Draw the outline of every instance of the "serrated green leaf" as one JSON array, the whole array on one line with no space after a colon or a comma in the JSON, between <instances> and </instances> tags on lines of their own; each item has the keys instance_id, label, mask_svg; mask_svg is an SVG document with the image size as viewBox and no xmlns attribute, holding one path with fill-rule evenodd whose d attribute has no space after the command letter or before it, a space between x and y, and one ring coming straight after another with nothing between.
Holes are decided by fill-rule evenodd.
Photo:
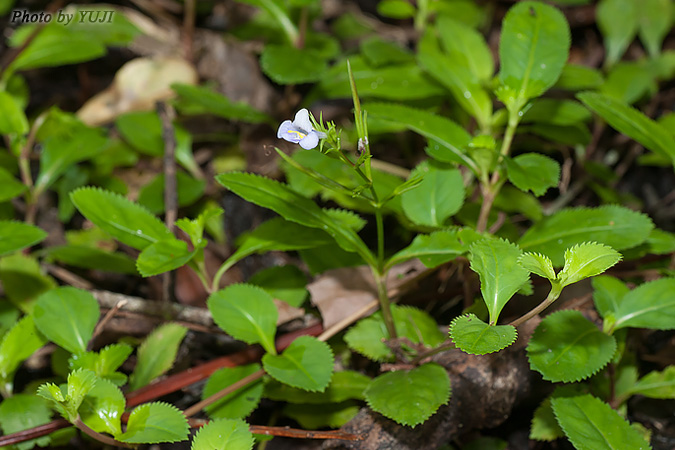
<instances>
[{"instance_id":1,"label":"serrated green leaf","mask_svg":"<svg viewBox=\"0 0 675 450\"><path fill-rule=\"evenodd\" d=\"M402 207L407 217L415 224L430 227L442 227L447 219L460 210L464 200L464 190L463 179L459 170L448 165L432 161L426 161L417 166L411 173L411 177L424 175L422 180L416 188L401 195Z\"/></svg>"},{"instance_id":2,"label":"serrated green leaf","mask_svg":"<svg viewBox=\"0 0 675 450\"><path fill-rule=\"evenodd\" d=\"M577 450L616 450L625 449L646 450L651 448L641 435L633 428L614 410L606 403L586 393L586 395L562 398L553 398L551 401L554 412L561 427Z\"/></svg>"},{"instance_id":3,"label":"serrated green leaf","mask_svg":"<svg viewBox=\"0 0 675 450\"><path fill-rule=\"evenodd\" d=\"M0 221L0 256L2 256L25 248L40 242L47 237L47 233L38 227L21 222L11 221Z\"/></svg>"},{"instance_id":4,"label":"serrated green leaf","mask_svg":"<svg viewBox=\"0 0 675 450\"><path fill-rule=\"evenodd\" d=\"M92 389L88 392L79 409L80 417L85 424L95 431L100 433L104 432L109 433L115 436L122 434L121 427L121 417L124 412L126 403L123 393L115 384L108 380L102 379L98 379Z\"/></svg>"},{"instance_id":5,"label":"serrated green leaf","mask_svg":"<svg viewBox=\"0 0 675 450\"><path fill-rule=\"evenodd\" d=\"M69 414L69 420L72 421L78 416L78 410L84 399L87 394L94 389L99 380L97 378L93 371L86 369L79 369L69 373L67 380L67 394L65 400L65 407Z\"/></svg>"},{"instance_id":6,"label":"serrated green leaf","mask_svg":"<svg viewBox=\"0 0 675 450\"><path fill-rule=\"evenodd\" d=\"M558 274L557 278L562 287L575 283L583 279L592 277L601 274L621 260L621 255L610 247L601 244L593 243L583 243L567 249L565 253L565 264L562 270Z\"/></svg>"},{"instance_id":7,"label":"serrated green leaf","mask_svg":"<svg viewBox=\"0 0 675 450\"><path fill-rule=\"evenodd\" d=\"M144 208L112 192L87 187L78 189L71 194L71 199L80 212L89 220L121 242L137 249L141 250L153 243L173 237L166 226Z\"/></svg>"},{"instance_id":8,"label":"serrated green leaf","mask_svg":"<svg viewBox=\"0 0 675 450\"><path fill-rule=\"evenodd\" d=\"M7 435L37 427L49 423L51 419L51 412L47 401L39 396L26 394L16 394L16 395L6 398L0 403L0 425L5 435ZM49 436L45 436L39 438L26 441L14 445L20 450L29 450L36 445L43 447L47 446L51 440Z\"/></svg>"},{"instance_id":9,"label":"serrated green leaf","mask_svg":"<svg viewBox=\"0 0 675 450\"><path fill-rule=\"evenodd\" d=\"M205 410L211 418L222 418L235 419L247 417L259 404L263 391L263 384L261 380L257 380L234 392L223 397L217 401L205 407ZM256 372L261 368L259 364L249 364L241 366L222 368L212 374L209 378L202 392L202 399L205 399L240 380Z\"/></svg>"},{"instance_id":10,"label":"serrated green leaf","mask_svg":"<svg viewBox=\"0 0 675 450\"><path fill-rule=\"evenodd\" d=\"M273 400L306 405L309 404L324 405L328 403L339 403L351 399L364 400L363 392L371 380L369 377L358 372L346 370L345 371L335 372L332 377L329 386L322 392L310 392L297 388L289 386L273 380L266 383L264 393L265 397Z\"/></svg>"},{"instance_id":11,"label":"serrated green leaf","mask_svg":"<svg viewBox=\"0 0 675 450\"><path fill-rule=\"evenodd\" d=\"M538 325L528 344L527 353L531 368L541 373L544 379L553 382L569 382L578 381L589 377L604 367L612 358L616 349L616 342L613 337L605 334L583 316L580 312L571 310L564 310L550 314Z\"/></svg>"},{"instance_id":12,"label":"serrated green leaf","mask_svg":"<svg viewBox=\"0 0 675 450\"><path fill-rule=\"evenodd\" d=\"M429 112L401 105L386 103L370 103L363 106L369 116L381 118L404 126L413 131L444 146L442 151L431 156L443 162L452 162L454 157L473 169L477 168L474 163L465 153L465 149L469 144L471 137L468 132L451 120ZM442 152L452 154L445 159L438 157Z\"/></svg>"},{"instance_id":13,"label":"serrated green leaf","mask_svg":"<svg viewBox=\"0 0 675 450\"><path fill-rule=\"evenodd\" d=\"M481 355L497 352L513 344L517 337L517 331L515 327L509 325L491 326L485 323L472 313L455 318L450 325L450 336L457 347L467 353Z\"/></svg>"},{"instance_id":14,"label":"serrated green leaf","mask_svg":"<svg viewBox=\"0 0 675 450\"><path fill-rule=\"evenodd\" d=\"M26 316L21 319L4 335L0 344L0 380L3 384L5 389L11 392L12 388L12 380L14 373L21 363L47 342L47 339L40 333L35 324L32 316Z\"/></svg>"},{"instance_id":15,"label":"serrated green leaf","mask_svg":"<svg viewBox=\"0 0 675 450\"><path fill-rule=\"evenodd\" d=\"M111 252L97 248L80 245L65 245L61 246L48 247L47 251L48 257L68 265L81 268L99 270L127 274L137 274L136 265L134 261L125 254L118 252Z\"/></svg>"},{"instance_id":16,"label":"serrated green leaf","mask_svg":"<svg viewBox=\"0 0 675 450\"><path fill-rule=\"evenodd\" d=\"M557 422L551 404L551 400L549 396L535 409L531 423L529 438L534 440L543 441L551 441L564 436L564 433Z\"/></svg>"},{"instance_id":17,"label":"serrated green leaf","mask_svg":"<svg viewBox=\"0 0 675 450\"><path fill-rule=\"evenodd\" d=\"M280 356L269 353L264 355L262 361L264 369L270 376L283 383L309 391L324 391L332 378L334 361L332 349L325 343L309 336L301 336L293 341Z\"/></svg>"},{"instance_id":18,"label":"serrated green leaf","mask_svg":"<svg viewBox=\"0 0 675 450\"><path fill-rule=\"evenodd\" d=\"M621 300L618 309L615 313L615 322L612 329L616 330L627 327L637 327L653 329L671 329L675 327L675 278L663 278L651 282L645 283L625 294Z\"/></svg>"},{"instance_id":19,"label":"serrated green leaf","mask_svg":"<svg viewBox=\"0 0 675 450\"><path fill-rule=\"evenodd\" d=\"M287 45L266 44L263 50L260 61L261 67L264 73L277 83L282 84L297 84L318 81L327 70L327 61L318 51L311 49L300 49Z\"/></svg>"},{"instance_id":20,"label":"serrated green leaf","mask_svg":"<svg viewBox=\"0 0 675 450\"><path fill-rule=\"evenodd\" d=\"M614 314L618 311L622 298L629 292L629 288L621 281L611 276L604 275L592 278L592 285L594 290L593 295L594 305L602 317L606 317L610 314Z\"/></svg>"},{"instance_id":21,"label":"serrated green leaf","mask_svg":"<svg viewBox=\"0 0 675 450\"><path fill-rule=\"evenodd\" d=\"M36 326L48 339L72 353L84 352L86 349L100 315L100 309L97 301L89 292L71 287L59 287L41 294L37 299L34 310L34 318Z\"/></svg>"},{"instance_id":22,"label":"serrated green leaf","mask_svg":"<svg viewBox=\"0 0 675 450\"><path fill-rule=\"evenodd\" d=\"M184 84L172 84L171 88L178 94L180 98L177 107L182 113L208 112L227 119L238 120L251 123L263 123L271 120L267 114L261 112L244 102L233 102L223 95L203 86L195 86Z\"/></svg>"},{"instance_id":23,"label":"serrated green leaf","mask_svg":"<svg viewBox=\"0 0 675 450\"><path fill-rule=\"evenodd\" d=\"M601 0L598 4L596 12L596 18L598 26L603 35L606 52L606 65L611 66L619 60L635 37L637 32L639 16L636 9L638 5L632 0Z\"/></svg>"},{"instance_id":24,"label":"serrated green leaf","mask_svg":"<svg viewBox=\"0 0 675 450\"><path fill-rule=\"evenodd\" d=\"M168 323L158 327L150 333L138 349L136 366L129 379L129 386L131 390L136 390L148 384L155 378L166 372L172 367L180 345L187 332L187 328L175 323Z\"/></svg>"},{"instance_id":25,"label":"serrated green leaf","mask_svg":"<svg viewBox=\"0 0 675 450\"><path fill-rule=\"evenodd\" d=\"M169 442L185 441L188 437L189 429L186 417L175 406L160 402L144 404L134 409L131 413L128 420L126 432L116 438L117 440L131 444Z\"/></svg>"},{"instance_id":26,"label":"serrated green leaf","mask_svg":"<svg viewBox=\"0 0 675 450\"><path fill-rule=\"evenodd\" d=\"M675 398L675 366L667 366L663 371L653 371L638 380L636 384L629 389L630 394L639 394L649 398L666 399L671 399Z\"/></svg>"},{"instance_id":27,"label":"serrated green leaf","mask_svg":"<svg viewBox=\"0 0 675 450\"><path fill-rule=\"evenodd\" d=\"M365 391L366 400L372 409L395 421L400 424L413 427L425 421L438 410L440 406L446 403L450 397L450 381L447 373L443 367L434 363L428 363L409 371L405 370L390 372L375 378Z\"/></svg>"},{"instance_id":28,"label":"serrated green leaf","mask_svg":"<svg viewBox=\"0 0 675 450\"><path fill-rule=\"evenodd\" d=\"M675 137L664 127L641 112L622 102L611 97L596 92L584 92L576 95L584 104L606 121L616 130L641 144L652 151L671 160L675 161Z\"/></svg>"},{"instance_id":29,"label":"serrated green leaf","mask_svg":"<svg viewBox=\"0 0 675 450\"><path fill-rule=\"evenodd\" d=\"M171 271L183 266L189 262L197 252L196 250L189 251L187 242L174 238L170 238L153 243L144 248L140 254L137 261L137 267L138 271L142 276L147 277Z\"/></svg>"},{"instance_id":30,"label":"serrated green leaf","mask_svg":"<svg viewBox=\"0 0 675 450\"><path fill-rule=\"evenodd\" d=\"M521 123L546 123L563 126L572 125L582 122L587 122L591 119L591 115L588 110L581 104L572 100L561 100L557 99L541 98L532 102L532 105L522 117Z\"/></svg>"},{"instance_id":31,"label":"serrated green leaf","mask_svg":"<svg viewBox=\"0 0 675 450\"><path fill-rule=\"evenodd\" d=\"M180 228L190 237L192 243L195 248L201 248L205 247L207 243L203 238L204 230L212 220L217 219L224 213L223 209L212 204L207 204L196 219L191 220L186 218L181 218L175 222L176 226Z\"/></svg>"},{"instance_id":32,"label":"serrated green leaf","mask_svg":"<svg viewBox=\"0 0 675 450\"><path fill-rule=\"evenodd\" d=\"M500 82L513 93L513 97L504 100L508 109L517 112L524 106L527 100L541 95L557 81L568 56L571 39L569 26L564 16L558 9L542 3L526 1L517 4L509 9L503 21L499 52L501 61L499 76Z\"/></svg>"},{"instance_id":33,"label":"serrated green leaf","mask_svg":"<svg viewBox=\"0 0 675 450\"><path fill-rule=\"evenodd\" d=\"M653 227L652 221L645 215L617 205L610 205L597 208L578 208L562 210L544 219L533 226L524 234L519 242L519 246L524 250L544 253L550 257L554 266L562 266L564 261L564 252L570 247L585 242L592 241L609 246L617 250L621 250L638 245L647 239Z\"/></svg>"},{"instance_id":34,"label":"serrated green leaf","mask_svg":"<svg viewBox=\"0 0 675 450\"><path fill-rule=\"evenodd\" d=\"M483 298L488 308L490 319L490 324L496 324L502 309L511 298L529 279L529 272L517 263L522 253L516 245L504 240L486 239L470 245L469 258L472 270L479 274Z\"/></svg>"},{"instance_id":35,"label":"serrated green leaf","mask_svg":"<svg viewBox=\"0 0 675 450\"><path fill-rule=\"evenodd\" d=\"M275 354L274 338L276 330L276 324L278 317L278 312L271 296L260 287L246 284L237 284L229 286L210 295L207 302L215 323L233 337L250 344L260 343L266 352Z\"/></svg>"},{"instance_id":36,"label":"serrated green leaf","mask_svg":"<svg viewBox=\"0 0 675 450\"><path fill-rule=\"evenodd\" d=\"M649 53L650 57L655 58L659 56L661 52L661 48L664 38L672 28L673 15L674 11L673 5L670 0L643 0L639 5L637 11L639 27L638 33L642 42Z\"/></svg>"},{"instance_id":37,"label":"serrated green leaf","mask_svg":"<svg viewBox=\"0 0 675 450\"><path fill-rule=\"evenodd\" d=\"M551 260L547 256L537 253L525 253L519 258L518 263L528 271L550 280L555 280L556 276Z\"/></svg>"},{"instance_id":38,"label":"serrated green leaf","mask_svg":"<svg viewBox=\"0 0 675 450\"><path fill-rule=\"evenodd\" d=\"M118 343L119 344L111 344L105 347L98 352L88 352L80 354L74 354L68 361L70 369L73 370L81 368L85 368L93 371L99 378L106 379L116 385L125 385L128 377L124 374L116 371L126 360L134 350L130 345Z\"/></svg>"},{"instance_id":39,"label":"serrated green leaf","mask_svg":"<svg viewBox=\"0 0 675 450\"><path fill-rule=\"evenodd\" d=\"M287 265L283 266L277 266L264 269L254 274L248 281L248 283L261 287L267 291L273 298L284 301L290 305L296 307L300 307L308 297L309 293L306 288L307 279L304 273L297 267L293 265Z\"/></svg>"},{"instance_id":40,"label":"serrated green leaf","mask_svg":"<svg viewBox=\"0 0 675 450\"><path fill-rule=\"evenodd\" d=\"M253 448L254 440L253 436L249 429L248 425L242 420L225 419L218 419L210 422L206 425L199 429L191 445L191 450L250 450Z\"/></svg>"},{"instance_id":41,"label":"serrated green leaf","mask_svg":"<svg viewBox=\"0 0 675 450\"><path fill-rule=\"evenodd\" d=\"M287 186L273 180L246 173L227 173L216 176L217 181L224 186L247 200L259 205L273 210L288 220L307 226L315 228L320 228L329 233L344 250L356 252L367 262L372 265L376 264L375 258L357 234L352 230L344 227L319 208L314 202L298 194Z\"/></svg>"},{"instance_id":42,"label":"serrated green leaf","mask_svg":"<svg viewBox=\"0 0 675 450\"><path fill-rule=\"evenodd\" d=\"M460 241L457 230L451 230L449 231L437 231L427 235L420 234L415 237L410 245L392 256L387 263L387 267L391 267L398 264L414 258L419 258L422 263L428 268L432 268L451 260L467 251L467 246Z\"/></svg>"},{"instance_id":43,"label":"serrated green leaf","mask_svg":"<svg viewBox=\"0 0 675 450\"><path fill-rule=\"evenodd\" d=\"M523 191L527 192L529 190L538 196L545 194L548 189L558 185L560 174L560 167L556 161L546 156L535 153L527 153L511 158L505 159L508 177L511 182L517 187Z\"/></svg>"}]
</instances>

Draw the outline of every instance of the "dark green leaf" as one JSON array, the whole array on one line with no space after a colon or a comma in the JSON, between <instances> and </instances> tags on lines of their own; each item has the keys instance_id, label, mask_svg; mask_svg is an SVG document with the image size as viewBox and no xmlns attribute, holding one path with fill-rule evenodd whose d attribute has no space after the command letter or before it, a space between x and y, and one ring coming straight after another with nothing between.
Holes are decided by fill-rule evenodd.
<instances>
[{"instance_id":1,"label":"dark green leaf","mask_svg":"<svg viewBox=\"0 0 675 450\"><path fill-rule=\"evenodd\" d=\"M159 402L144 404L134 409L131 413L128 420L126 432L116 438L121 441L132 444L168 442L174 442L186 440L188 438L189 430L187 419L175 406Z\"/></svg>"},{"instance_id":2,"label":"dark green leaf","mask_svg":"<svg viewBox=\"0 0 675 450\"><path fill-rule=\"evenodd\" d=\"M138 200L138 204L145 207L153 214L162 214L165 209L164 200L165 174L160 174L142 188L139 193ZM188 206L194 203L203 195L206 184L205 180L197 179L180 171L176 172L177 201L179 207Z\"/></svg>"},{"instance_id":3,"label":"dark green leaf","mask_svg":"<svg viewBox=\"0 0 675 450\"><path fill-rule=\"evenodd\" d=\"M447 373L443 367L434 363L428 363L409 371L403 370L387 373L374 379L365 391L366 400L372 409L395 421L400 424L413 427L425 421L438 410L440 406L446 403L450 397L450 381Z\"/></svg>"},{"instance_id":4,"label":"dark green leaf","mask_svg":"<svg viewBox=\"0 0 675 450\"><path fill-rule=\"evenodd\" d=\"M37 300L34 310L34 317L36 326L48 339L72 353L84 352L86 349L100 315L100 309L97 301L89 292L71 287L59 287L43 293Z\"/></svg>"},{"instance_id":5,"label":"dark green leaf","mask_svg":"<svg viewBox=\"0 0 675 450\"><path fill-rule=\"evenodd\" d=\"M576 101L543 98L533 101L532 105L523 116L521 122L524 123L547 123L564 126L569 125L573 125L580 122L587 122L591 119L591 115L585 107Z\"/></svg>"},{"instance_id":6,"label":"dark green leaf","mask_svg":"<svg viewBox=\"0 0 675 450\"><path fill-rule=\"evenodd\" d=\"M618 309L622 299L629 291L628 287L622 282L616 278L606 275L592 278L592 285L594 290L593 294L593 298L596 308L602 317L606 317L610 314L615 314Z\"/></svg>"},{"instance_id":7,"label":"dark green leaf","mask_svg":"<svg viewBox=\"0 0 675 450\"><path fill-rule=\"evenodd\" d=\"M307 280L305 275L297 266L290 265L272 267L262 270L253 275L248 281L248 283L261 287L267 291L272 297L284 301L290 305L296 307L300 307L308 297L308 292L306 288Z\"/></svg>"},{"instance_id":8,"label":"dark green leaf","mask_svg":"<svg viewBox=\"0 0 675 450\"><path fill-rule=\"evenodd\" d=\"M453 320L450 326L450 336L457 347L467 353L481 355L497 352L513 344L517 337L517 331L515 327L509 325L491 326L485 323L473 314L460 316Z\"/></svg>"},{"instance_id":9,"label":"dark green leaf","mask_svg":"<svg viewBox=\"0 0 675 450\"><path fill-rule=\"evenodd\" d=\"M26 430L49 423L51 419L51 412L47 402L42 398L34 395L24 394L19 394L6 398L0 404L0 425L5 435L7 435ZM50 439L49 435L15 444L19 450L29 450L36 445L43 447L49 445Z\"/></svg>"},{"instance_id":10,"label":"dark green leaf","mask_svg":"<svg viewBox=\"0 0 675 450\"><path fill-rule=\"evenodd\" d=\"M5 387L10 393L12 388L12 378L14 373L21 363L47 342L47 339L40 333L36 327L32 316L25 316L20 320L4 335L0 344L0 378Z\"/></svg>"},{"instance_id":11,"label":"dark green leaf","mask_svg":"<svg viewBox=\"0 0 675 450\"><path fill-rule=\"evenodd\" d=\"M39 228L22 222L8 221L0 221L0 256L12 253L40 242L47 237L47 233Z\"/></svg>"},{"instance_id":12,"label":"dark green leaf","mask_svg":"<svg viewBox=\"0 0 675 450\"><path fill-rule=\"evenodd\" d=\"M662 371L652 371L640 379L629 391L633 394L639 394L649 398L666 399L671 399L675 398L675 366L670 365Z\"/></svg>"},{"instance_id":13,"label":"dark green leaf","mask_svg":"<svg viewBox=\"0 0 675 450\"><path fill-rule=\"evenodd\" d=\"M326 406L324 405L328 403L337 403L352 399L364 400L363 392L370 382L370 378L358 372L347 370L334 373L329 386L322 392L310 392L283 384L275 381L271 381L266 384L264 393L265 397L273 400L301 404L313 404Z\"/></svg>"},{"instance_id":14,"label":"dark green leaf","mask_svg":"<svg viewBox=\"0 0 675 450\"><path fill-rule=\"evenodd\" d=\"M344 227L324 211L319 208L314 202L298 194L285 185L270 179L244 173L227 173L216 176L217 181L243 198L256 204L273 210L287 219L309 227L320 228L329 233L344 250L356 252L367 262L372 265L376 264L374 256L355 232Z\"/></svg>"},{"instance_id":15,"label":"dark green leaf","mask_svg":"<svg viewBox=\"0 0 675 450\"><path fill-rule=\"evenodd\" d=\"M611 97L626 104L632 104L639 100L651 91L655 91L657 87L655 76L646 66L644 62L623 62L614 66L609 73L607 78L598 91L604 95Z\"/></svg>"},{"instance_id":16,"label":"dark green leaf","mask_svg":"<svg viewBox=\"0 0 675 450\"><path fill-rule=\"evenodd\" d=\"M571 310L564 310L550 314L538 325L528 344L527 351L531 368L541 373L544 379L554 382L570 382L577 381L587 378L596 373L606 365L612 358L616 349L616 342L613 337L605 334L583 316L580 312Z\"/></svg>"},{"instance_id":17,"label":"dark green leaf","mask_svg":"<svg viewBox=\"0 0 675 450\"><path fill-rule=\"evenodd\" d=\"M665 128L639 111L613 98L597 93L586 92L576 95L580 100L609 123L612 127L643 145L651 151L675 161L675 137Z\"/></svg>"},{"instance_id":18,"label":"dark green leaf","mask_svg":"<svg viewBox=\"0 0 675 450\"><path fill-rule=\"evenodd\" d=\"M50 247L47 250L49 258L71 266L126 274L137 274L135 262L125 254L117 252L114 253L93 247L78 245L65 245Z\"/></svg>"},{"instance_id":19,"label":"dark green leaf","mask_svg":"<svg viewBox=\"0 0 675 450\"><path fill-rule=\"evenodd\" d=\"M324 391L330 382L333 372L333 365L334 361L332 349L326 343L309 336L301 336L293 341L280 356L269 353L264 355L262 361L265 371L276 380L288 385L310 391Z\"/></svg>"},{"instance_id":20,"label":"dark green leaf","mask_svg":"<svg viewBox=\"0 0 675 450\"><path fill-rule=\"evenodd\" d=\"M154 379L169 370L173 365L180 345L187 332L187 328L175 323L168 323L158 327L150 333L138 349L136 366L132 374L129 379L129 386L131 390L136 390L148 384Z\"/></svg>"},{"instance_id":21,"label":"dark green leaf","mask_svg":"<svg viewBox=\"0 0 675 450\"><path fill-rule=\"evenodd\" d=\"M593 89L602 85L603 81L603 77L599 70L581 65L567 63L563 68L562 72L555 86L556 88L578 91L576 90Z\"/></svg>"},{"instance_id":22,"label":"dark green leaf","mask_svg":"<svg viewBox=\"0 0 675 450\"><path fill-rule=\"evenodd\" d=\"M377 67L392 64L402 64L412 62L414 58L410 52L394 42L382 40L380 37L372 37L362 41L360 45L361 52L372 66Z\"/></svg>"},{"instance_id":23,"label":"dark green leaf","mask_svg":"<svg viewBox=\"0 0 675 450\"><path fill-rule=\"evenodd\" d=\"M672 28L672 23L674 16L674 9L671 0L643 0L639 5L637 11L639 26L639 33L640 39L652 58L658 57L661 52L661 47L665 37Z\"/></svg>"},{"instance_id":24,"label":"dark green leaf","mask_svg":"<svg viewBox=\"0 0 675 450\"><path fill-rule=\"evenodd\" d=\"M208 300L208 307L215 323L233 337L250 344L260 343L267 352L275 355L274 338L278 313L271 296L264 290L256 286L244 284L235 284L211 294Z\"/></svg>"},{"instance_id":25,"label":"dark green leaf","mask_svg":"<svg viewBox=\"0 0 675 450\"><path fill-rule=\"evenodd\" d=\"M184 113L196 113L206 112L214 114L227 119L238 120L253 123L263 123L268 122L272 119L266 114L257 110L251 106L244 102L233 102L226 97L206 87L183 84L174 84L170 87L180 96L180 101L177 108Z\"/></svg>"},{"instance_id":26,"label":"dark green leaf","mask_svg":"<svg viewBox=\"0 0 675 450\"><path fill-rule=\"evenodd\" d=\"M515 186L524 191L531 190L535 195L540 196L544 194L550 187L554 187L558 185L560 174L560 167L556 161L546 156L536 153L528 153L519 155L512 159L508 158L505 160L509 179Z\"/></svg>"},{"instance_id":27,"label":"dark green leaf","mask_svg":"<svg viewBox=\"0 0 675 450\"><path fill-rule=\"evenodd\" d=\"M299 49L291 46L281 45L267 44L263 50L260 61L261 67L264 73L274 81L280 84L297 84L318 81L327 70L327 63L320 53L315 50L309 49Z\"/></svg>"},{"instance_id":28,"label":"dark green leaf","mask_svg":"<svg viewBox=\"0 0 675 450\"><path fill-rule=\"evenodd\" d=\"M283 414L297 421L303 429L317 429L326 427L333 428L340 428L356 416L361 408L358 402L351 400L347 400L339 403L317 404L292 404L286 405L283 409Z\"/></svg>"},{"instance_id":29,"label":"dark green leaf","mask_svg":"<svg viewBox=\"0 0 675 450\"><path fill-rule=\"evenodd\" d=\"M551 402L556 417L561 427L577 450L619 450L623 449L646 450L651 448L647 441L606 403L586 393L586 395L572 397L553 398Z\"/></svg>"},{"instance_id":30,"label":"dark green leaf","mask_svg":"<svg viewBox=\"0 0 675 450\"><path fill-rule=\"evenodd\" d=\"M519 243L520 247L524 250L544 253L550 257L554 266L563 266L564 253L568 248L584 242L593 241L606 245L618 250L629 248L644 242L654 226L648 216L617 205L610 205L597 208L578 208L562 210L535 224L524 234Z\"/></svg>"},{"instance_id":31,"label":"dark green leaf","mask_svg":"<svg viewBox=\"0 0 675 450\"><path fill-rule=\"evenodd\" d=\"M363 107L370 115L404 125L411 130L437 142L443 146L444 150L451 153L470 167L475 169L475 164L466 154L464 149L468 146L471 137L464 129L449 119L431 113L406 106L386 103L369 103Z\"/></svg>"},{"instance_id":32,"label":"dark green leaf","mask_svg":"<svg viewBox=\"0 0 675 450\"><path fill-rule=\"evenodd\" d=\"M437 231L428 235L417 235L409 246L393 255L387 263L387 266L390 267L413 258L419 258L426 267L432 268L451 260L467 251L467 246L460 241L456 230L448 231Z\"/></svg>"},{"instance_id":33,"label":"dark green leaf","mask_svg":"<svg viewBox=\"0 0 675 450\"><path fill-rule=\"evenodd\" d=\"M205 410L211 418L225 418L234 419L247 417L259 404L263 391L263 384L261 380L256 380L232 393L228 394L215 402L207 406ZM256 372L261 368L259 364L250 364L242 366L222 368L212 374L209 378L202 392L202 399L205 399L228 387L238 381Z\"/></svg>"},{"instance_id":34,"label":"dark green leaf","mask_svg":"<svg viewBox=\"0 0 675 450\"><path fill-rule=\"evenodd\" d=\"M79 189L71 193L71 199L80 212L89 220L123 243L141 250L149 245L158 241L173 238L167 227L144 208L130 201L123 197L108 191L88 187Z\"/></svg>"}]
</instances>

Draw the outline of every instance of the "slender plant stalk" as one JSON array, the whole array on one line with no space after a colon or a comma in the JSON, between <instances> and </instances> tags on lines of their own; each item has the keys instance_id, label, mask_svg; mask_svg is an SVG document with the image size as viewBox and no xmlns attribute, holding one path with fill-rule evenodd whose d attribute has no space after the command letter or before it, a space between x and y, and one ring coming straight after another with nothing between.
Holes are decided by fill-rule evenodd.
<instances>
[{"instance_id":1,"label":"slender plant stalk","mask_svg":"<svg viewBox=\"0 0 675 450\"><path fill-rule=\"evenodd\" d=\"M373 269L373 274L376 282L379 300L383 318L390 338L397 338L397 334L391 308L390 300L386 288L386 274L381 274L377 271Z\"/></svg>"},{"instance_id":2,"label":"slender plant stalk","mask_svg":"<svg viewBox=\"0 0 675 450\"><path fill-rule=\"evenodd\" d=\"M530 319L544 310L554 302L560 295L562 289L554 285L551 290L546 299L533 309L524 315L517 319L511 322L509 325L516 327L520 325Z\"/></svg>"},{"instance_id":3,"label":"slender plant stalk","mask_svg":"<svg viewBox=\"0 0 675 450\"><path fill-rule=\"evenodd\" d=\"M114 447L133 448L133 446L129 444L116 440L110 437L95 431L89 427L78 417L74 423L75 427L92 438L106 445Z\"/></svg>"}]
</instances>

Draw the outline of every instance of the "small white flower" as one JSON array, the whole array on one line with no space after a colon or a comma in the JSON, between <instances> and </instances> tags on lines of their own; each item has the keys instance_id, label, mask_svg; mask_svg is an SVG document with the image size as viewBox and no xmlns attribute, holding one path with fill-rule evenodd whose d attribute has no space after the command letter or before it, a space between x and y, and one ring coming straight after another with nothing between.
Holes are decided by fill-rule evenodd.
<instances>
[{"instance_id":1,"label":"small white flower","mask_svg":"<svg viewBox=\"0 0 675 450\"><path fill-rule=\"evenodd\" d=\"M299 145L303 148L308 150L316 147L321 139L326 137L325 133L315 130L309 118L309 113L307 109L303 108L297 112L293 121L287 120L282 123L279 128L277 133L277 137Z\"/></svg>"}]
</instances>

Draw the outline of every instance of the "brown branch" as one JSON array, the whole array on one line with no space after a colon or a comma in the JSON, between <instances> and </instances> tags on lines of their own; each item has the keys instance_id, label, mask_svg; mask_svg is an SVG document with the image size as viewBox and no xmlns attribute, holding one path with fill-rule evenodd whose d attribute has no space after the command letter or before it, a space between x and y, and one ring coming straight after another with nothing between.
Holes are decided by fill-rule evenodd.
<instances>
[{"instance_id":1,"label":"brown branch","mask_svg":"<svg viewBox=\"0 0 675 450\"><path fill-rule=\"evenodd\" d=\"M328 431L303 430L286 427L281 427L259 426L253 425L248 427L252 433L265 435L285 437L307 439L333 439L355 441L360 441L364 439L363 436L345 432L340 430Z\"/></svg>"}]
</instances>

